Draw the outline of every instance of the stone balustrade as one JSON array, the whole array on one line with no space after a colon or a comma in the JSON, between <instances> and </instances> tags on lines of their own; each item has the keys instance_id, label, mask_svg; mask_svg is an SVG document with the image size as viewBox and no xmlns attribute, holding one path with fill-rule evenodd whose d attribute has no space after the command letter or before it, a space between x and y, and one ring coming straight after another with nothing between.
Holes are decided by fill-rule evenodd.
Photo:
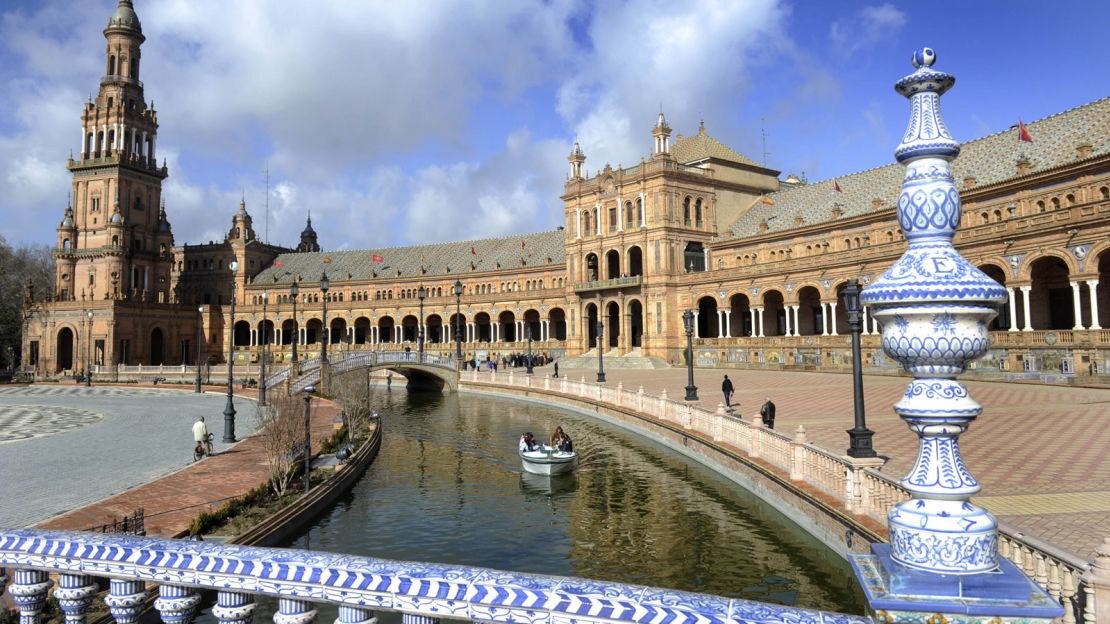
<instances>
[{"instance_id":1,"label":"stone balustrade","mask_svg":"<svg viewBox=\"0 0 1110 624\"><path fill-rule=\"evenodd\" d=\"M4 569L13 571L8 591L19 612L21 624L39 624L51 585L67 624L82 624L94 595L98 592L97 577L110 579L105 603L119 624L136 623L147 598L157 584L156 608L166 624L188 624L197 612L203 590L218 592L212 613L221 624L249 624L257 595L278 598L275 624L309 624L316 620L318 604L338 605L338 624L369 624L378 612L401 612L404 624L437 624L442 620L539 624L598 624L665 622L669 624L813 623L872 624L870 619L856 615L816 611L701 594L576 578L533 575L472 567L394 561L323 552L224 545L193 541L34 530L0 530L0 591L8 579Z\"/></svg>"},{"instance_id":2,"label":"stone balustrade","mask_svg":"<svg viewBox=\"0 0 1110 624\"><path fill-rule=\"evenodd\" d=\"M738 449L749 457L771 465L790 477L835 498L852 514L885 523L892 506L910 498L910 494L899 481L877 470L882 460L852 458L827 451L808 442L802 427L792 435L766 428L757 416L747 420L740 416L726 413L722 405L714 412L677 400L645 393L642 387L634 391L581 380L545 378L542 383L526 375L465 371L461 378L462 383L478 389L499 385L544 390L547 399L568 404L584 400L605 406L637 412L641 416L687 430L689 435ZM1065 612L1061 621L1067 624L1107 624L1110 620L1096 618L1095 604L1110 604L1110 586L1095 592L1088 580L1092 565L1080 558L1003 526L1000 532L1000 553L1020 568L1064 605ZM1106 567L1110 570L1110 550L1108 546Z\"/></svg>"}]
</instances>

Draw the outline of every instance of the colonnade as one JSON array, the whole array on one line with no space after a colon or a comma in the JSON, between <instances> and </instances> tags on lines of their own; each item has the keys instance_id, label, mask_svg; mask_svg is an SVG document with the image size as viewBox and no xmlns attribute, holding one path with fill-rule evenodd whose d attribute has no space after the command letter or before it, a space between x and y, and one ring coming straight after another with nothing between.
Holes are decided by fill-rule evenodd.
<instances>
[{"instance_id":1,"label":"colonnade","mask_svg":"<svg viewBox=\"0 0 1110 624\"><path fill-rule=\"evenodd\" d=\"M1072 305L1074 320L1073 330L1098 330L1102 328L1099 322L1099 315L1097 291L1100 281L1096 278L1084 280L1068 280L1072 291ZM1017 305L1018 293L1021 292L1023 320L1020 330L1027 332L1035 330L1032 326L1031 299L1032 285L1008 286L1011 292L1008 303L1009 308L1010 324L1008 331L1014 332L1019 330L1017 319ZM1090 321L1090 325L1084 325L1083 314L1083 307L1081 303L1081 290L1084 283L1087 285L1089 293L1088 309Z\"/></svg>"},{"instance_id":2,"label":"colonnade","mask_svg":"<svg viewBox=\"0 0 1110 624\"><path fill-rule=\"evenodd\" d=\"M822 318L821 336L839 336L836 315L837 302L821 302ZM746 308L751 311L747 329L749 337L766 337L764 316L765 306ZM799 316L800 305L784 306L786 327L783 335L796 337L802 335L799 331ZM717 309L718 338L733 338L731 331L731 310ZM870 335L880 333L876 323L870 316L868 307L863 307L863 335ZM694 338L701 338L698 322L700 314L700 310L694 310Z\"/></svg>"}]
</instances>

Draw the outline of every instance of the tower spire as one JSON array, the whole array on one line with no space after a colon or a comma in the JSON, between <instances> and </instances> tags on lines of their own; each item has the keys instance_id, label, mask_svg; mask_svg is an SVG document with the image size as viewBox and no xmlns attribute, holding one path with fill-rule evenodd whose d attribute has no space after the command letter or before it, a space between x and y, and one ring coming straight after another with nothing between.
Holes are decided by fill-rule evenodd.
<instances>
[{"instance_id":1,"label":"tower spire","mask_svg":"<svg viewBox=\"0 0 1110 624\"><path fill-rule=\"evenodd\" d=\"M669 138L671 133L671 129L667 122L661 106L656 123L652 132L654 140L654 144L653 157L669 157Z\"/></svg>"}]
</instances>

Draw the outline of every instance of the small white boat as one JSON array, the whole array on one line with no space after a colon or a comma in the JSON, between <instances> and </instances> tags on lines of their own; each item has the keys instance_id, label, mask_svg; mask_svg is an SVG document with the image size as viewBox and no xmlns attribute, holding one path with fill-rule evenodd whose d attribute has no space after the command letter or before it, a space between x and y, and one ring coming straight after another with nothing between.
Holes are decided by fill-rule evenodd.
<instances>
[{"instance_id":1,"label":"small white boat","mask_svg":"<svg viewBox=\"0 0 1110 624\"><path fill-rule=\"evenodd\" d=\"M578 455L574 452L564 452L545 446L542 450L530 451L519 451L523 469L528 472L541 475L555 475L562 474L572 471L577 465Z\"/></svg>"}]
</instances>

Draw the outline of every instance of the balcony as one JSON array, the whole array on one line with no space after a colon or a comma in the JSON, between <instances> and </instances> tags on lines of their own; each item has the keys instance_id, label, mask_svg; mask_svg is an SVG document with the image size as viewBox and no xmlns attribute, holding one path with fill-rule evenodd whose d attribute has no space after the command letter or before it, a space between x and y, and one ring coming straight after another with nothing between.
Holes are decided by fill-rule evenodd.
<instances>
[{"instance_id":1,"label":"balcony","mask_svg":"<svg viewBox=\"0 0 1110 624\"><path fill-rule=\"evenodd\" d=\"M610 289L638 286L642 285L643 277L638 275L604 280L598 280L586 282L579 282L574 284L574 290L579 293Z\"/></svg>"},{"instance_id":2,"label":"balcony","mask_svg":"<svg viewBox=\"0 0 1110 624\"><path fill-rule=\"evenodd\" d=\"M140 80L120 75L104 75L101 80L101 84L112 83L120 83L134 85L143 88L143 84Z\"/></svg>"}]
</instances>

